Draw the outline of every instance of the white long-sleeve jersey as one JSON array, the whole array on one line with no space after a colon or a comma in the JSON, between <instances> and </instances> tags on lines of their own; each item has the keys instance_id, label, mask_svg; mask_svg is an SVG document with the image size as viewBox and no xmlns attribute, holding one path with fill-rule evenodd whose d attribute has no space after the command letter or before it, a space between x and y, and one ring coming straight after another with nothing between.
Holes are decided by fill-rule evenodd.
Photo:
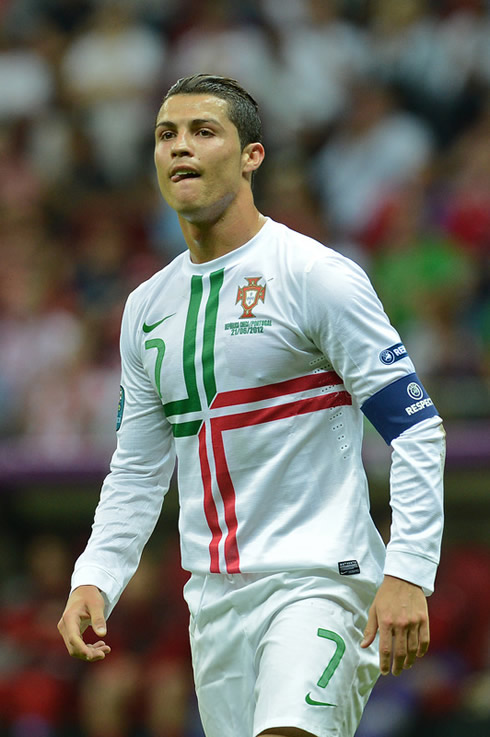
<instances>
[{"instance_id":1,"label":"white long-sleeve jersey","mask_svg":"<svg viewBox=\"0 0 490 737\"><path fill-rule=\"evenodd\" d=\"M194 265L187 251L135 290L128 299L121 330L122 373L116 450L100 496L90 541L75 566L72 585L95 584L105 593L110 611L137 567L143 549L157 522L177 457L182 561L188 571L236 573L308 569L323 570L333 577L355 575L378 585L384 572L411 581L431 593L438 561L442 527L442 471L445 444L442 424L395 329L391 325L365 273L356 264L332 250L269 219L255 237L243 246L210 262ZM392 516L391 539L386 549L370 516L368 487L361 459L363 412L392 446L391 494Z\"/></svg>"}]
</instances>

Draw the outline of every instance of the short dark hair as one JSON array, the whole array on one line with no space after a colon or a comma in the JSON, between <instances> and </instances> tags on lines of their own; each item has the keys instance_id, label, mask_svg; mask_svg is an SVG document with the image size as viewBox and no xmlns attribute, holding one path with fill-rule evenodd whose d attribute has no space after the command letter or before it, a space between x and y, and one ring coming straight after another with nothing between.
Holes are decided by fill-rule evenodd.
<instances>
[{"instance_id":1,"label":"short dark hair","mask_svg":"<svg viewBox=\"0 0 490 737\"><path fill-rule=\"evenodd\" d=\"M179 94L209 94L225 100L228 104L228 117L237 129L242 150L248 143L262 142L262 129L261 120L258 113L258 104L250 94L234 79L210 74L201 73L179 79L168 91L165 96L163 102L172 96Z\"/></svg>"}]
</instances>

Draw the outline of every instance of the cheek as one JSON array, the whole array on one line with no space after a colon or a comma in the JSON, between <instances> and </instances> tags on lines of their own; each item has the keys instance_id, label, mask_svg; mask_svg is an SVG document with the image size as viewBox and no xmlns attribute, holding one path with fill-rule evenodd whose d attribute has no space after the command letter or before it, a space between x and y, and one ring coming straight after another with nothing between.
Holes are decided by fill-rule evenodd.
<instances>
[{"instance_id":1,"label":"cheek","mask_svg":"<svg viewBox=\"0 0 490 737\"><path fill-rule=\"evenodd\" d=\"M161 159L161 154L160 156L156 150L154 156L154 162L156 170L157 177L161 190L167 183L167 178L164 174L164 170L163 163Z\"/></svg>"},{"instance_id":2,"label":"cheek","mask_svg":"<svg viewBox=\"0 0 490 737\"><path fill-rule=\"evenodd\" d=\"M160 170L162 166L161 158L161 154L159 154L158 149L155 149L154 154L154 163L158 174L160 174Z\"/></svg>"},{"instance_id":3,"label":"cheek","mask_svg":"<svg viewBox=\"0 0 490 737\"><path fill-rule=\"evenodd\" d=\"M217 179L228 188L239 182L241 177L241 173L240 160L237 160L236 156L229 155L221 160L219 165L215 167L215 174Z\"/></svg>"}]
</instances>

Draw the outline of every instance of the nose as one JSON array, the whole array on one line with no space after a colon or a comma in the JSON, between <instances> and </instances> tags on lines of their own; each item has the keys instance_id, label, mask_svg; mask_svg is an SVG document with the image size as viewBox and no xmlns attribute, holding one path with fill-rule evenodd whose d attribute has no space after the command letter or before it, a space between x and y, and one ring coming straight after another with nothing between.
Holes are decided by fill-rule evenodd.
<instances>
[{"instance_id":1,"label":"nose","mask_svg":"<svg viewBox=\"0 0 490 737\"><path fill-rule=\"evenodd\" d=\"M188 135L186 132L181 132L173 138L172 147L171 151L172 157L176 157L180 156L191 155L191 148Z\"/></svg>"}]
</instances>

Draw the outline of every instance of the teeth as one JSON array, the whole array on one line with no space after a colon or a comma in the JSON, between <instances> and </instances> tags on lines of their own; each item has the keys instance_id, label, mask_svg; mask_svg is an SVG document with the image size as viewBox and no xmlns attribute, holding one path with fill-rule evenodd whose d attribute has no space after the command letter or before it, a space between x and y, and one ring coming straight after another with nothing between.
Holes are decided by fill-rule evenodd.
<instances>
[{"instance_id":1,"label":"teeth","mask_svg":"<svg viewBox=\"0 0 490 737\"><path fill-rule=\"evenodd\" d=\"M199 176L198 172L191 170L177 170L171 177L172 181L178 181L183 178L190 177L197 177Z\"/></svg>"}]
</instances>

